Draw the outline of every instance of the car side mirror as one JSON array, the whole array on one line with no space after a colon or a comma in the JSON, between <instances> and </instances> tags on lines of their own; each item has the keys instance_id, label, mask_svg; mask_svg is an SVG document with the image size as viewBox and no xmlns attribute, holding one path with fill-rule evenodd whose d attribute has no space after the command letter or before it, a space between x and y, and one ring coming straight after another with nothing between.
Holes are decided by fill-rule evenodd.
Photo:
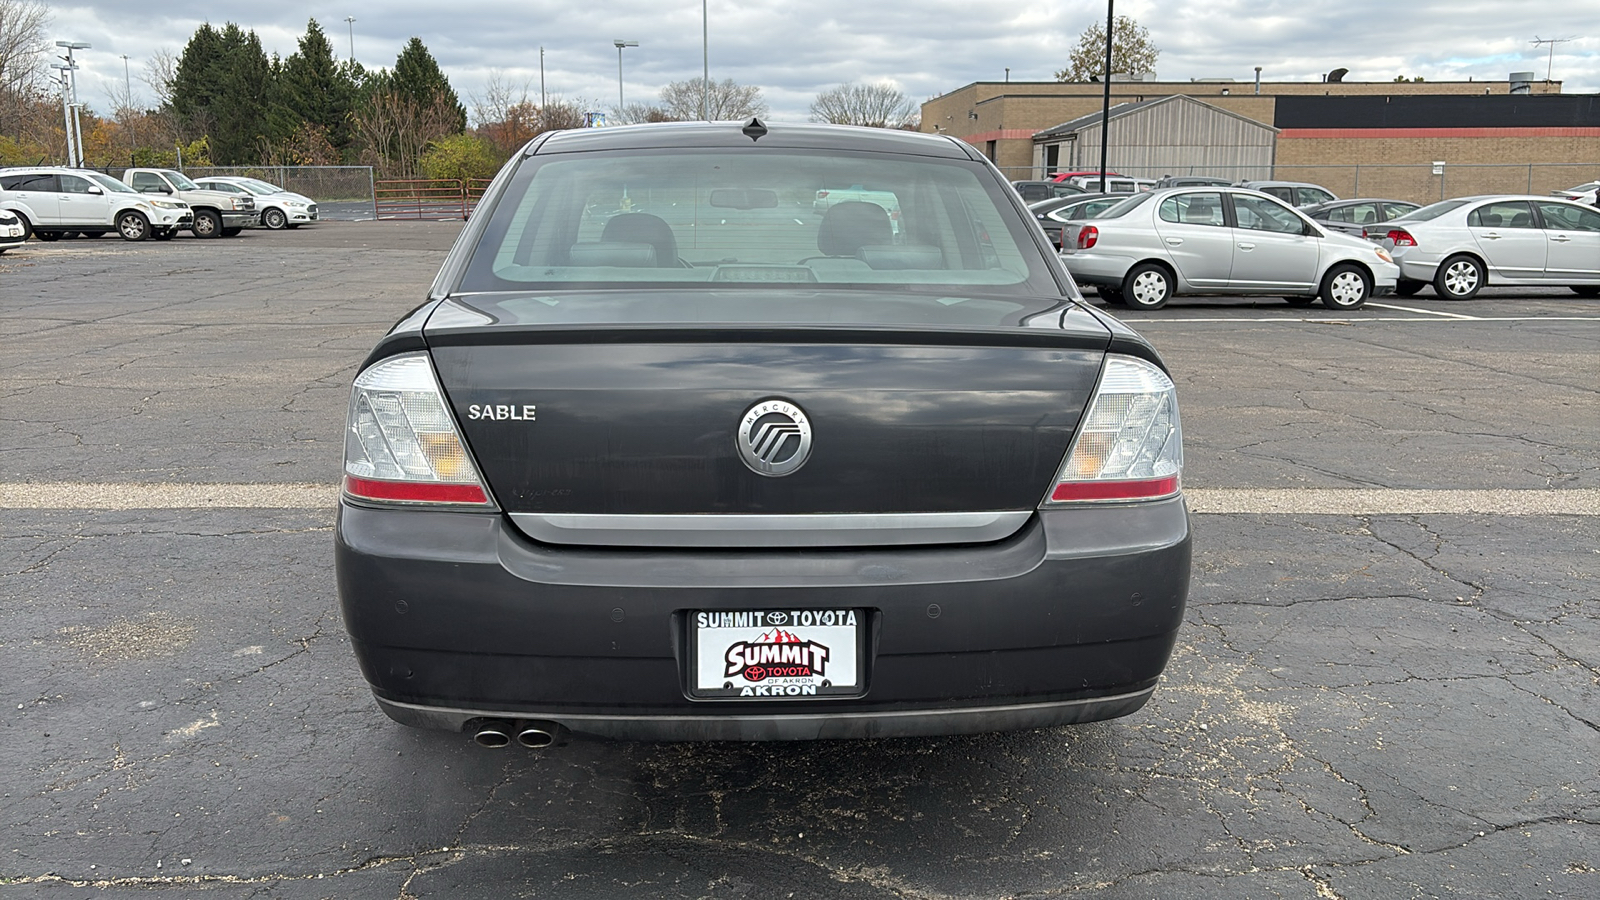
<instances>
[{"instance_id":1,"label":"car side mirror","mask_svg":"<svg viewBox=\"0 0 1600 900\"><path fill-rule=\"evenodd\" d=\"M87 193L95 195L103 195L104 191L101 187L91 185L87 190Z\"/></svg>"}]
</instances>

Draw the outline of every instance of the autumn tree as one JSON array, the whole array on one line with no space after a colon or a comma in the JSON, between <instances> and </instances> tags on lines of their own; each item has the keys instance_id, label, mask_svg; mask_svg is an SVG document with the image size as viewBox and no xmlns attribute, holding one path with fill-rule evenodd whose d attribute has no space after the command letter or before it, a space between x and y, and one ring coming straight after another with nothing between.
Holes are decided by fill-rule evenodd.
<instances>
[{"instance_id":1,"label":"autumn tree","mask_svg":"<svg viewBox=\"0 0 1600 900\"><path fill-rule=\"evenodd\" d=\"M1116 16L1113 22L1111 72L1137 75L1152 72L1160 52L1150 40L1148 31L1128 16ZM1077 45L1070 51L1068 64L1065 69L1056 72L1056 80L1064 82L1085 82L1099 79L1104 74L1105 62L1106 36L1104 23L1096 22L1080 35Z\"/></svg>"},{"instance_id":2,"label":"autumn tree","mask_svg":"<svg viewBox=\"0 0 1600 900\"><path fill-rule=\"evenodd\" d=\"M886 128L901 128L915 119L916 111L907 96L888 82L871 84L851 83L820 93L810 107L811 121Z\"/></svg>"}]
</instances>

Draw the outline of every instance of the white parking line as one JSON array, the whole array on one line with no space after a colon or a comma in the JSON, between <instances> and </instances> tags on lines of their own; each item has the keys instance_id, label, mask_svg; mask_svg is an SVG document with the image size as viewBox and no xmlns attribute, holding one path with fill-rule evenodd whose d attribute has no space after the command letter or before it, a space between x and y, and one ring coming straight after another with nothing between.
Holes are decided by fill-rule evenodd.
<instances>
[{"instance_id":1,"label":"white parking line","mask_svg":"<svg viewBox=\"0 0 1600 900\"><path fill-rule=\"evenodd\" d=\"M1600 489L1424 490L1360 489L1253 489L1202 488L1185 491L1191 510L1205 514L1390 515L1448 514L1492 514L1514 516L1600 516ZM318 484L180 484L158 483L0 483L0 510L122 510L219 509L334 510L339 496L337 487Z\"/></svg>"},{"instance_id":2,"label":"white parking line","mask_svg":"<svg viewBox=\"0 0 1600 900\"><path fill-rule=\"evenodd\" d=\"M1478 319L1479 317L1462 314L1415 308L1369 301L1366 305L1371 307L1401 311L1459 319Z\"/></svg>"},{"instance_id":3,"label":"white parking line","mask_svg":"<svg viewBox=\"0 0 1600 900\"><path fill-rule=\"evenodd\" d=\"M1172 316L1168 317L1129 317L1122 320L1132 325L1183 323L1188 324L1226 324L1249 323L1355 325L1384 322L1443 324L1526 322L1600 322L1600 316L1537 316L1515 317L1477 317L1463 316L1447 318L1416 318L1412 317L1366 316L1344 318L1318 317L1192 317Z\"/></svg>"}]
</instances>

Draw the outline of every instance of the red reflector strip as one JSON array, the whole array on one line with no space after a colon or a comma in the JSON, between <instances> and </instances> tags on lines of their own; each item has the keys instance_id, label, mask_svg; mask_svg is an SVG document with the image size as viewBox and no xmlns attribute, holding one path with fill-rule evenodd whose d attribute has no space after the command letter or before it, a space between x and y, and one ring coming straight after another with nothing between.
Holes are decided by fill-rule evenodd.
<instances>
[{"instance_id":1,"label":"red reflector strip","mask_svg":"<svg viewBox=\"0 0 1600 900\"><path fill-rule=\"evenodd\" d=\"M1097 481L1063 482L1058 484L1051 495L1051 500L1056 502L1126 500L1159 498L1175 494L1179 488L1178 476L1170 476L1165 478L1127 481Z\"/></svg>"},{"instance_id":2,"label":"red reflector strip","mask_svg":"<svg viewBox=\"0 0 1600 900\"><path fill-rule=\"evenodd\" d=\"M344 480L344 491L350 495L358 498L383 501L459 504L488 504L488 499L481 486L474 484L427 482L402 482L377 480L346 476Z\"/></svg>"}]
</instances>

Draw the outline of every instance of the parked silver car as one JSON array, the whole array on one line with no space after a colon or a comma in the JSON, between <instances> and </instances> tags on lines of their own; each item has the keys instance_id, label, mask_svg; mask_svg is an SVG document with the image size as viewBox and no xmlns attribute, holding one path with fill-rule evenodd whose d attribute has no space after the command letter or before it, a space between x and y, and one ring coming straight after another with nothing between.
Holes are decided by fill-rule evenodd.
<instances>
[{"instance_id":1,"label":"parked silver car","mask_svg":"<svg viewBox=\"0 0 1600 900\"><path fill-rule=\"evenodd\" d=\"M316 202L310 198L258 179L240 176L210 176L194 180L203 188L241 196L251 196L260 214L260 225L272 230L297 227L318 221L319 215Z\"/></svg>"},{"instance_id":2,"label":"parked silver car","mask_svg":"<svg viewBox=\"0 0 1600 900\"><path fill-rule=\"evenodd\" d=\"M1215 293L1280 295L1296 306L1320 300L1330 309L1358 309L1372 296L1393 290L1399 271L1387 249L1363 239L1329 231L1277 199L1262 193L1238 188L1168 188L1134 196L1092 218L1068 224L1061 259L1078 283L1095 285L1106 300L1148 310L1164 306L1173 295Z\"/></svg>"},{"instance_id":3,"label":"parked silver car","mask_svg":"<svg viewBox=\"0 0 1600 900\"><path fill-rule=\"evenodd\" d=\"M1600 296L1600 210L1563 199L1534 195L1492 195L1443 200L1382 225L1381 244L1390 249L1402 272L1396 293L1409 296L1431 283L1441 298L1459 300L1471 299L1487 284L1526 286L1568 286L1582 297Z\"/></svg>"}]
</instances>

